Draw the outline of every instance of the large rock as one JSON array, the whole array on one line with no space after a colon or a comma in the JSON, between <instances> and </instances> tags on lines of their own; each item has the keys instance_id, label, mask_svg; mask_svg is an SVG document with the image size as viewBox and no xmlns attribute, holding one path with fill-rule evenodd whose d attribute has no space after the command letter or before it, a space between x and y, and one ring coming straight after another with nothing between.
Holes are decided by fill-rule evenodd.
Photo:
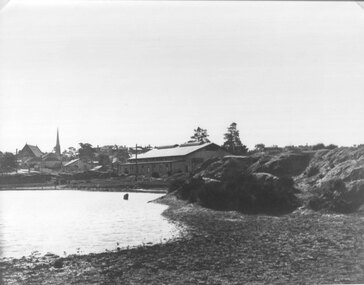
<instances>
[{"instance_id":1,"label":"large rock","mask_svg":"<svg viewBox=\"0 0 364 285\"><path fill-rule=\"evenodd\" d=\"M330 150L325 150L317 151L306 170L295 180L298 182L314 186L318 186L324 182L336 179L340 179L347 183L357 180L364 179L364 146L359 147L343 147Z\"/></svg>"},{"instance_id":2,"label":"large rock","mask_svg":"<svg viewBox=\"0 0 364 285\"><path fill-rule=\"evenodd\" d=\"M300 153L286 152L271 156L264 156L252 165L250 166L249 170L251 173L258 172L263 172L272 174L281 177L288 177L300 175L308 166L311 158L311 153Z\"/></svg>"},{"instance_id":3,"label":"large rock","mask_svg":"<svg viewBox=\"0 0 364 285\"><path fill-rule=\"evenodd\" d=\"M309 204L310 207L315 210L326 210L334 212L347 213L353 212L357 210L364 202L364 180L357 180L350 183L346 185L343 180L335 178L331 180L325 181L319 186L315 190L314 196L310 199Z\"/></svg>"},{"instance_id":4,"label":"large rock","mask_svg":"<svg viewBox=\"0 0 364 285\"><path fill-rule=\"evenodd\" d=\"M344 147L330 150L326 149L312 152L284 152L276 154L261 154L251 157L227 156L223 159L214 159L207 161L194 173L193 177L178 181L178 197L212 208L222 210L236 210L248 213L271 213L288 212L293 209L299 204L295 194L299 190L303 193L299 197L304 201L308 201L311 207L318 210L325 209L336 212L351 212L357 210L364 202L364 146L348 148Z\"/></svg>"},{"instance_id":5,"label":"large rock","mask_svg":"<svg viewBox=\"0 0 364 285\"><path fill-rule=\"evenodd\" d=\"M200 177L206 177L214 179L226 179L230 176L233 176L241 172L246 172L248 168L251 164L251 158L244 156L234 156L230 155L225 157L221 159L216 158L206 161L199 169L194 172L194 178Z\"/></svg>"},{"instance_id":6,"label":"large rock","mask_svg":"<svg viewBox=\"0 0 364 285\"><path fill-rule=\"evenodd\" d=\"M273 175L269 173L253 173L252 175L258 183L264 183L262 184L271 183L276 183L279 179L278 177Z\"/></svg>"}]
</instances>

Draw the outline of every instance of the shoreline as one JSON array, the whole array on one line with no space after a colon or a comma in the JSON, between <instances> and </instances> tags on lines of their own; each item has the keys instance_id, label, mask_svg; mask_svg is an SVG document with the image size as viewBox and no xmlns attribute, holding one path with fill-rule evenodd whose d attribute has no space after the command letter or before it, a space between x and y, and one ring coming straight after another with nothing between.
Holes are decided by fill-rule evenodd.
<instances>
[{"instance_id":1,"label":"shoreline","mask_svg":"<svg viewBox=\"0 0 364 285\"><path fill-rule=\"evenodd\" d=\"M125 192L134 193L149 193L162 194L166 194L168 190L166 188L154 189L133 188L129 189L125 188L126 189L118 188L113 188L91 187L85 187L81 188L71 187L62 188L56 187L58 188L52 187L41 187L43 188L37 187L17 187L15 188L11 188L1 189L0 187L0 192L4 191L76 191L97 192L114 192L127 193Z\"/></svg>"},{"instance_id":2,"label":"shoreline","mask_svg":"<svg viewBox=\"0 0 364 285\"><path fill-rule=\"evenodd\" d=\"M77 179L68 181L62 180L42 182L26 182L6 183L2 182L0 185L0 191L15 190L63 190L79 190L120 192L133 191L136 189L147 189L156 190L157 193L162 192L159 190L166 190L162 193L166 193L169 185L167 181L158 179L139 179L136 181L128 177L110 177L108 178L99 178Z\"/></svg>"},{"instance_id":3,"label":"shoreline","mask_svg":"<svg viewBox=\"0 0 364 285\"><path fill-rule=\"evenodd\" d=\"M174 223L181 224L186 230L182 237L163 243L111 252L83 255L73 255L65 257L53 257L30 259L24 258L0 263L5 284L189 284L193 283L214 284L239 284L251 282L266 283L364 283L364 256L364 237L363 217L357 214L345 215L327 215L310 211L298 210L288 215L277 217L259 215L245 215L235 212L214 211L176 199L171 193L152 201L169 206L162 215Z\"/></svg>"},{"instance_id":4,"label":"shoreline","mask_svg":"<svg viewBox=\"0 0 364 285\"><path fill-rule=\"evenodd\" d=\"M130 185L111 186L107 187L98 185L66 185L68 184L55 186L53 185L38 185L30 186L25 184L20 186L0 186L0 192L3 191L37 191L56 190L60 191L65 190L85 191L112 192L127 192L154 193L158 193L165 194L168 192L168 188L166 186L154 187L144 187L144 185L139 186L138 184Z\"/></svg>"}]
</instances>

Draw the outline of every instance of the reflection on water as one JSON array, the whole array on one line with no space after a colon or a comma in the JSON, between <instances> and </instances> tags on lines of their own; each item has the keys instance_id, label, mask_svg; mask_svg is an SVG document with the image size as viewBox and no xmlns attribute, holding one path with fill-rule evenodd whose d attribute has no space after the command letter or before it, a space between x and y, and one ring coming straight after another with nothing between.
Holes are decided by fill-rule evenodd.
<instances>
[{"instance_id":1,"label":"reflection on water","mask_svg":"<svg viewBox=\"0 0 364 285\"><path fill-rule=\"evenodd\" d=\"M5 257L18 257L30 255L33 251L38 251L43 254L49 252L61 255L79 253L101 252L106 250L114 250L118 247L136 246L145 243L157 243L177 235L179 230L160 215L166 209L165 205L147 202L161 196L161 194L139 193L131 193L128 200L123 199L124 193L92 192L71 191L6 191L0 192L0 256Z\"/></svg>"}]
</instances>

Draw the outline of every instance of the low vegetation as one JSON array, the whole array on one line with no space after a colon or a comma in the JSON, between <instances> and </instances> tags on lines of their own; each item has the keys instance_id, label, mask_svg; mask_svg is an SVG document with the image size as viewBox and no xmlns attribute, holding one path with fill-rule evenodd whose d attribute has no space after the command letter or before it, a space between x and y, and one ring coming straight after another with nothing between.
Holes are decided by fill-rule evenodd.
<instances>
[{"instance_id":1,"label":"low vegetation","mask_svg":"<svg viewBox=\"0 0 364 285\"><path fill-rule=\"evenodd\" d=\"M14 175L0 175L0 185L12 185L19 184L40 183L46 183L52 181L52 177L54 180L54 176L46 174L32 174L26 175L20 174L16 174Z\"/></svg>"},{"instance_id":2,"label":"low vegetation","mask_svg":"<svg viewBox=\"0 0 364 285\"><path fill-rule=\"evenodd\" d=\"M177 196L185 200L192 202L196 202L203 206L218 210L236 210L245 213L255 214L260 213L279 215L292 211L300 205L299 201L294 194L298 191L293 186L293 180L290 178L280 178L269 174L263 173L247 174L239 170L239 163L234 159L229 159L224 162L221 173L215 173L214 178L209 178L200 174L194 175L196 176L183 184L177 191Z\"/></svg>"}]
</instances>

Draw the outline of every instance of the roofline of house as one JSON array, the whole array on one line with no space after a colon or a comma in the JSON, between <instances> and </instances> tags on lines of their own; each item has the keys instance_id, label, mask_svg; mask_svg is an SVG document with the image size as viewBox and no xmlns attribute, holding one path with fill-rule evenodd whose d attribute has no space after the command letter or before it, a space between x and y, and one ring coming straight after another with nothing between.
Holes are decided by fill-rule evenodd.
<instances>
[{"instance_id":1,"label":"roofline of house","mask_svg":"<svg viewBox=\"0 0 364 285\"><path fill-rule=\"evenodd\" d=\"M215 145L220 148L221 148L220 146L214 143L210 142L205 144L204 143L203 147L199 148L184 155L177 155L163 156L163 158L174 157L184 157L202 149L205 147L209 146L210 145ZM146 158L141 157L143 158L129 158L128 161L132 161L146 159L150 159L161 158L158 156L154 157Z\"/></svg>"},{"instance_id":2,"label":"roofline of house","mask_svg":"<svg viewBox=\"0 0 364 285\"><path fill-rule=\"evenodd\" d=\"M172 163L181 162L184 160L169 160L167 161L155 161L143 162L139 162L138 160L138 165L146 165L165 163ZM118 164L121 166L131 166L136 165L135 161L134 163L128 163Z\"/></svg>"}]
</instances>

